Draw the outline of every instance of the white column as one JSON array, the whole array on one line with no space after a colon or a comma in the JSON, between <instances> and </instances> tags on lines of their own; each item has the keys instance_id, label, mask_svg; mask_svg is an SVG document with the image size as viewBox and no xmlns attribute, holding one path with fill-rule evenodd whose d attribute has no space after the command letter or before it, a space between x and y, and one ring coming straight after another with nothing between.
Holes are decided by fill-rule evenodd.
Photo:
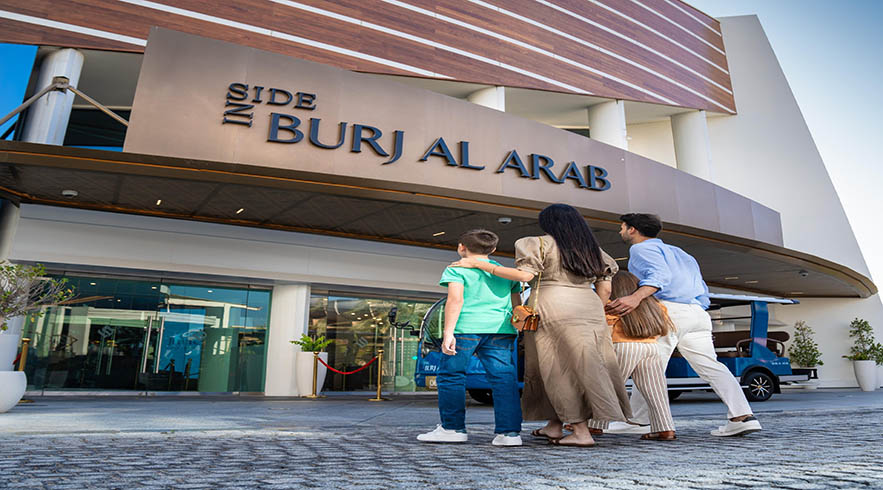
<instances>
[{"instance_id":1,"label":"white column","mask_svg":"<svg viewBox=\"0 0 883 490\"><path fill-rule=\"evenodd\" d=\"M621 100L609 101L593 105L588 108L588 113L590 138L626 150L628 149L625 110L624 102Z\"/></svg>"},{"instance_id":2,"label":"white column","mask_svg":"<svg viewBox=\"0 0 883 490\"><path fill-rule=\"evenodd\" d=\"M500 111L505 113L505 87L501 86L495 86L481 89L468 95L467 100L473 103Z\"/></svg>"},{"instance_id":3,"label":"white column","mask_svg":"<svg viewBox=\"0 0 883 490\"><path fill-rule=\"evenodd\" d=\"M0 199L0 264L7 259L11 251L14 238L20 218L20 206L8 200Z\"/></svg>"},{"instance_id":4,"label":"white column","mask_svg":"<svg viewBox=\"0 0 883 490\"><path fill-rule=\"evenodd\" d=\"M289 341L299 339L303 333L307 333L309 313L310 289L309 284L274 286L271 299L271 310L267 351L265 396L298 396L295 374L295 355L300 349Z\"/></svg>"},{"instance_id":5,"label":"white column","mask_svg":"<svg viewBox=\"0 0 883 490\"><path fill-rule=\"evenodd\" d=\"M712 181L710 141L705 111L693 111L671 116L671 123L676 160L678 169L708 181Z\"/></svg>"},{"instance_id":6,"label":"white column","mask_svg":"<svg viewBox=\"0 0 883 490\"><path fill-rule=\"evenodd\" d=\"M49 92L38 100L28 109L22 135L23 141L56 145L62 145L75 96L70 90L64 92L54 91ZM34 90L41 90L52 83L53 77L62 76L69 79L69 84L76 87L78 83L84 61L84 57L82 53L74 49L67 48L51 52L43 60L40 66L37 84Z\"/></svg>"}]
</instances>

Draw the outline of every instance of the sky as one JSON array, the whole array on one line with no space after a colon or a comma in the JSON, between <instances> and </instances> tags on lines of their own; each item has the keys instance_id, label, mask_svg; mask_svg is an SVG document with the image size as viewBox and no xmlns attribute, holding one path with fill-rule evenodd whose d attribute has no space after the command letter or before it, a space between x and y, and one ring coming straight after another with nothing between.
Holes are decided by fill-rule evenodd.
<instances>
[{"instance_id":1,"label":"sky","mask_svg":"<svg viewBox=\"0 0 883 490\"><path fill-rule=\"evenodd\" d=\"M883 163L875 148L883 137L883 91L879 88L883 75L883 30L879 26L883 18L883 0L685 0L690 4L712 16L757 15L778 58L842 202L875 283L883 287ZM29 73L12 73L15 67L29 66L37 48L0 45L0 118L15 108L21 99L10 98L11 85L26 83ZM820 240L835 240L822 234ZM0 134L8 127L8 123L0 129Z\"/></svg>"},{"instance_id":2,"label":"sky","mask_svg":"<svg viewBox=\"0 0 883 490\"><path fill-rule=\"evenodd\" d=\"M883 91L880 84L883 79L883 28L883 0L686 0L689 4L714 17L757 14L798 103L846 212L875 284L883 289L883 159L876 149L883 138ZM837 238L820 235L820 240L833 240Z\"/></svg>"}]
</instances>

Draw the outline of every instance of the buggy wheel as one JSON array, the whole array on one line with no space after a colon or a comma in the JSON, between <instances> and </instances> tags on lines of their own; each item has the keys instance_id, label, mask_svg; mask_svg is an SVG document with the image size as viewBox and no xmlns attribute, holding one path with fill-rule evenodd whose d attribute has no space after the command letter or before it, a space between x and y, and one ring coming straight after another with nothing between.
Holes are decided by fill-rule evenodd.
<instances>
[{"instance_id":1,"label":"buggy wheel","mask_svg":"<svg viewBox=\"0 0 883 490\"><path fill-rule=\"evenodd\" d=\"M476 401L482 404L487 405L493 405L493 399L491 390L471 389L467 390L470 396Z\"/></svg>"},{"instance_id":2,"label":"buggy wheel","mask_svg":"<svg viewBox=\"0 0 883 490\"><path fill-rule=\"evenodd\" d=\"M669 401L672 401L676 399L682 394L683 394L683 391L668 390L668 397Z\"/></svg>"},{"instance_id":3,"label":"buggy wheel","mask_svg":"<svg viewBox=\"0 0 883 490\"><path fill-rule=\"evenodd\" d=\"M750 401L766 401L772 396L775 385L771 377L763 372L756 371L750 373L745 377L747 388L744 389L747 399Z\"/></svg>"}]
</instances>

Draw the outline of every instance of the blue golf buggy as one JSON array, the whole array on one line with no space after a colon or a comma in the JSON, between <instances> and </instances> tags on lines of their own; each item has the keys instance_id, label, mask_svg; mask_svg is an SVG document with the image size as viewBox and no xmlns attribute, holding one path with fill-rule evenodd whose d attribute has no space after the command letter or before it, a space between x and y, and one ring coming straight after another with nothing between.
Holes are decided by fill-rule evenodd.
<instances>
[{"instance_id":1,"label":"blue golf buggy","mask_svg":"<svg viewBox=\"0 0 883 490\"><path fill-rule=\"evenodd\" d=\"M714 332L713 337L719 361L728 367L735 377L739 379L749 401L765 401L775 393L779 393L782 385L817 378L815 369L792 369L789 359L785 355L785 342L790 338L787 332L769 332L769 304L798 304L796 300L779 298L720 294L712 294L709 311L720 311L721 315L713 315L716 321L731 325L732 330ZM435 389L440 362L445 298L442 298L431 307L424 317L420 328L415 379L417 386ZM711 390L710 386L703 381L676 350L668 364L666 374L670 399L675 399L684 392L698 390ZM471 397L481 403L492 404L491 390L483 366L474 356L467 371L466 388ZM519 338L512 346L512 354L518 368L519 385L523 387L523 349ZM738 307L748 307L751 315L737 314L726 316L722 312L734 310ZM750 319L749 330L737 330L732 326L743 322ZM631 379L626 385L631 386Z\"/></svg>"}]
</instances>

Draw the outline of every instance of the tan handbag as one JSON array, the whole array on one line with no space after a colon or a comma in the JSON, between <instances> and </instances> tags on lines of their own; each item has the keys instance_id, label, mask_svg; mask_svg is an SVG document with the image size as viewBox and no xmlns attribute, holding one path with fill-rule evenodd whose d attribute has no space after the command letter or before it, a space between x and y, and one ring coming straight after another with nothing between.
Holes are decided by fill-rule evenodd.
<instances>
[{"instance_id":1,"label":"tan handbag","mask_svg":"<svg viewBox=\"0 0 883 490\"><path fill-rule=\"evenodd\" d=\"M539 325L540 317L536 309L542 275L542 270L538 276L536 288L532 295L533 299L533 307L525 305L519 305L513 308L513 313L511 319L512 326L519 332L532 331L536 331ZM540 242L541 260L543 263L545 259L543 239L540 236Z\"/></svg>"}]
</instances>

